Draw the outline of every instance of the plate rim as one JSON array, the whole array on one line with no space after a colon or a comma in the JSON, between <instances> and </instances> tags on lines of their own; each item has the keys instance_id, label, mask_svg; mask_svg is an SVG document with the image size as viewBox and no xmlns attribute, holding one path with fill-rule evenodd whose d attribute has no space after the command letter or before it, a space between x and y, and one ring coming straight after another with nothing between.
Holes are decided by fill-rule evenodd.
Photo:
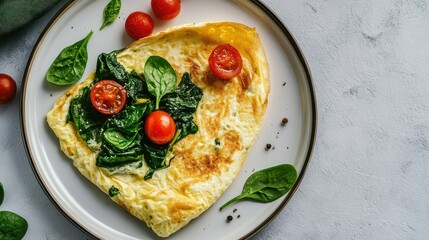
<instances>
[{"instance_id":1,"label":"plate rim","mask_svg":"<svg viewBox=\"0 0 429 240\"><path fill-rule=\"evenodd\" d=\"M269 17L291 44L292 48L296 54L304 73L306 82L308 86L312 117L311 118L312 123L309 136L309 143L303 165L295 184L286 197L273 212L262 222L252 230L244 234L240 239L248 239L253 236L270 223L278 215L291 199L299 187L305 175L313 154L316 140L318 120L317 101L311 72L307 61L297 41L289 29L286 25L271 8L259 0L248 0ZM28 161L35 176L39 184L47 197L62 215L77 228L89 236L96 238L102 238L94 232L86 228L73 219L67 212L54 198L49 190L45 185L46 184L40 175L36 165L34 161L34 157L30 149L29 142L29 137L26 130L25 119L25 111L24 100L26 95L27 89L28 76L35 56L48 31L73 4L80 0L68 0L58 11L52 18L40 34L32 50L27 62L22 81L22 89L20 97L20 115L21 133Z\"/></svg>"}]
</instances>

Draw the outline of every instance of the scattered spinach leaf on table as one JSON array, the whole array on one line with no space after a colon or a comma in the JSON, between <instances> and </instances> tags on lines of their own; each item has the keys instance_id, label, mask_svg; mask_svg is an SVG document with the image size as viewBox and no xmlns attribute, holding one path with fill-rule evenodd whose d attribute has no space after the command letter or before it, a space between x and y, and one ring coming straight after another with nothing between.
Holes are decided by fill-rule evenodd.
<instances>
[{"instance_id":1,"label":"scattered spinach leaf on table","mask_svg":"<svg viewBox=\"0 0 429 240\"><path fill-rule=\"evenodd\" d=\"M91 31L85 38L63 49L53 62L47 72L46 77L47 81L56 85L68 85L76 83L82 76L85 70L88 58L87 45L94 31Z\"/></svg>"},{"instance_id":2,"label":"scattered spinach leaf on table","mask_svg":"<svg viewBox=\"0 0 429 240\"><path fill-rule=\"evenodd\" d=\"M283 164L261 170L252 174L246 181L241 194L230 200L219 208L222 210L228 206L240 200L252 200L257 202L266 203L271 202L281 197L289 191L294 185L296 181L297 177L297 172L293 165L287 164Z\"/></svg>"},{"instance_id":3,"label":"scattered spinach leaf on table","mask_svg":"<svg viewBox=\"0 0 429 240\"><path fill-rule=\"evenodd\" d=\"M23 238L28 228L28 224L26 220L20 216L12 212L6 211L0 211L0 239L5 240L18 240Z\"/></svg>"},{"instance_id":4,"label":"scattered spinach leaf on table","mask_svg":"<svg viewBox=\"0 0 429 240\"><path fill-rule=\"evenodd\" d=\"M103 14L104 21L100 29L101 30L106 26L109 24L114 22L118 16L121 8L121 0L111 0L106 6L104 9Z\"/></svg>"}]
</instances>

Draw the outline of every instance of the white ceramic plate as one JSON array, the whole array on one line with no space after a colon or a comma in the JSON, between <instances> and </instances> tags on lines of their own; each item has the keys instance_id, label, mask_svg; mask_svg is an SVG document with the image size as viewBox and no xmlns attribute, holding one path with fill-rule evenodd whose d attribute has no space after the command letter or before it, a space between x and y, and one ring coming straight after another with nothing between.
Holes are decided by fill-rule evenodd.
<instances>
[{"instance_id":1,"label":"white ceramic plate","mask_svg":"<svg viewBox=\"0 0 429 240\"><path fill-rule=\"evenodd\" d=\"M182 0L182 12L175 19L168 21L160 21L155 18L155 32L173 26L186 23L214 21L233 21L256 27L266 51L271 71L271 89L268 108L261 133L244 166L239 175L231 186L211 208L184 228L172 235L170 239L200 239L203 235L205 240L214 239L233 239L246 238L254 234L275 217L293 195L303 176L310 159L316 132L316 103L309 69L297 44L287 29L271 11L262 2L245 0ZM150 13L150 1L123 0L120 16L114 23L99 31L104 7L108 1L98 1L78 0L69 2L48 25L37 43L29 60L22 89L22 126L25 142L31 165L43 189L58 209L75 225L93 237L105 239L153 239L157 236L142 222L131 216L80 174L60 150L57 139L46 123L45 115L68 87L53 86L45 81L45 74L58 53L65 47L83 38L91 30L95 31L88 45L89 59L83 79L96 68L96 57L101 53L123 48L133 41L124 31L125 18L132 12L138 10ZM299 174L298 182L291 191L279 200L266 204L251 202L240 202L220 212L219 207L228 200L240 193L246 179L254 171L283 163L289 163L295 166ZM290 119L286 126L280 126L283 117ZM234 220L229 223L225 222L228 215L234 216ZM272 144L273 149L265 151L266 143Z\"/></svg>"}]
</instances>

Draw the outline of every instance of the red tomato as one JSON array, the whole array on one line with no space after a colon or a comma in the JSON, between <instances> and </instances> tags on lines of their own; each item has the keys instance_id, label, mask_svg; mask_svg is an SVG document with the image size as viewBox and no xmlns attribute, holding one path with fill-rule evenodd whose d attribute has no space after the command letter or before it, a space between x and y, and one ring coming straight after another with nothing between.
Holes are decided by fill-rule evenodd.
<instances>
[{"instance_id":1,"label":"red tomato","mask_svg":"<svg viewBox=\"0 0 429 240\"><path fill-rule=\"evenodd\" d=\"M15 96L17 87L15 82L13 79L13 78L6 74L0 73L0 104L3 104L8 102L12 100L14 97Z\"/></svg>"},{"instance_id":2,"label":"red tomato","mask_svg":"<svg viewBox=\"0 0 429 240\"><path fill-rule=\"evenodd\" d=\"M96 83L92 88L90 94L90 98L93 105L96 110L103 114L110 115L120 112L125 105L126 101L126 91L124 87L115 81L111 80L103 80Z\"/></svg>"},{"instance_id":3,"label":"red tomato","mask_svg":"<svg viewBox=\"0 0 429 240\"><path fill-rule=\"evenodd\" d=\"M132 13L127 17L125 24L125 28L128 35L137 40L138 39L148 36L153 32L154 28L154 23L150 15L146 13L137 11Z\"/></svg>"},{"instance_id":4,"label":"red tomato","mask_svg":"<svg viewBox=\"0 0 429 240\"><path fill-rule=\"evenodd\" d=\"M152 10L156 16L160 19L164 20L168 20L173 18L177 16L180 12L181 8L181 0L151 0L151 6Z\"/></svg>"},{"instance_id":5,"label":"red tomato","mask_svg":"<svg viewBox=\"0 0 429 240\"><path fill-rule=\"evenodd\" d=\"M163 145L169 143L173 138L176 132L176 125L172 117L166 112L162 110L156 110L149 114L145 121L145 132L150 141L154 143L159 145Z\"/></svg>"},{"instance_id":6,"label":"red tomato","mask_svg":"<svg viewBox=\"0 0 429 240\"><path fill-rule=\"evenodd\" d=\"M211 54L209 58L209 66L212 73L217 77L225 80L230 79L236 76L241 72L242 66L242 59L240 54L237 49L229 44L221 44L214 49Z\"/></svg>"}]
</instances>

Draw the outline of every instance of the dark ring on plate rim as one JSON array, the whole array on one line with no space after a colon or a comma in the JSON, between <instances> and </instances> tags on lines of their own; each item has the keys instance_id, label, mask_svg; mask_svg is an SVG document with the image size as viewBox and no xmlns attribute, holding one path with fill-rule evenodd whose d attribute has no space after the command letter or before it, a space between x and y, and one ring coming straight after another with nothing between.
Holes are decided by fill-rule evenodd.
<instances>
[{"instance_id":1,"label":"dark ring on plate rim","mask_svg":"<svg viewBox=\"0 0 429 240\"><path fill-rule=\"evenodd\" d=\"M312 119L313 123L311 128L309 144L302 169L293 188L288 192L287 196L273 213L254 229L239 239L248 239L257 233L267 225L277 216L290 200L298 188L304 176L312 155L315 143L317 128L317 107L312 77L308 64L297 42L287 27L271 9L263 3L258 0L248 0L265 13L270 18L286 37L292 46L304 70L310 94L312 111ZM28 145L27 136L25 129L24 118L25 120L24 111L25 107L23 104L26 91L26 86L28 78L30 66L37 51L46 34L51 27L59 18L76 0L69 0L55 15L44 29L36 43L29 58L24 75L20 100L21 111L20 112L21 128L25 147L31 167L41 187L50 200L54 205L62 214L68 220L79 229L88 235L95 238L101 238L83 226L82 226L69 216L63 208L58 204L45 186L45 184L39 175L33 160L32 154Z\"/></svg>"}]
</instances>

